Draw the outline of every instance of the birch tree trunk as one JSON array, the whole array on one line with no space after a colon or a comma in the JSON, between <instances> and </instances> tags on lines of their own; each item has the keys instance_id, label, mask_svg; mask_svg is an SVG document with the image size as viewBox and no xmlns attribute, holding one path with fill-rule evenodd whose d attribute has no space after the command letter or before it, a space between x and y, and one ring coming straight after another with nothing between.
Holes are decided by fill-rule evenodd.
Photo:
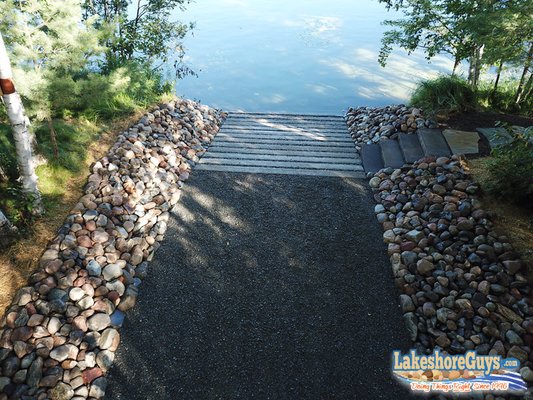
<instances>
[{"instance_id":1,"label":"birch tree trunk","mask_svg":"<svg viewBox=\"0 0 533 400\"><path fill-rule=\"evenodd\" d=\"M484 49L484 45L480 45L482 46L477 47L475 53L474 59L475 59L473 72L472 81L471 83L474 90L477 90L482 65L481 64L481 60L483 55Z\"/></svg>"},{"instance_id":2,"label":"birch tree trunk","mask_svg":"<svg viewBox=\"0 0 533 400\"><path fill-rule=\"evenodd\" d=\"M520 97L518 104L522 102L527 103L528 99L533 95L533 73L531 73L527 82L524 86L524 88Z\"/></svg>"},{"instance_id":3,"label":"birch tree trunk","mask_svg":"<svg viewBox=\"0 0 533 400\"><path fill-rule=\"evenodd\" d=\"M518 86L515 96L515 102L516 104L520 103L522 96L524 87L525 79L528 73L528 72L533 60L533 43L532 41L525 61L523 70Z\"/></svg>"},{"instance_id":4,"label":"birch tree trunk","mask_svg":"<svg viewBox=\"0 0 533 400\"><path fill-rule=\"evenodd\" d=\"M2 166L0 164L0 182L7 182L8 178L7 174L4 170Z\"/></svg>"},{"instance_id":5,"label":"birch tree trunk","mask_svg":"<svg viewBox=\"0 0 533 400\"><path fill-rule=\"evenodd\" d=\"M33 158L31 142L31 136L29 132L29 121L25 115L24 108L20 96L16 91L12 79L12 72L10 63L1 33L0 34L0 89L2 93L2 97L7 110L7 114L12 128L20 177L24 192L30 197L33 203L33 209L35 213L43 213L41 197L37 184L37 179Z\"/></svg>"},{"instance_id":6,"label":"birch tree trunk","mask_svg":"<svg viewBox=\"0 0 533 400\"><path fill-rule=\"evenodd\" d=\"M460 60L458 56L456 54L455 59L452 71L452 77L455 76L456 70L460 62Z\"/></svg>"},{"instance_id":7,"label":"birch tree trunk","mask_svg":"<svg viewBox=\"0 0 533 400\"><path fill-rule=\"evenodd\" d=\"M16 236L17 230L10 222L3 212L0 209L0 248L6 247L13 242Z\"/></svg>"},{"instance_id":8,"label":"birch tree trunk","mask_svg":"<svg viewBox=\"0 0 533 400\"><path fill-rule=\"evenodd\" d=\"M492 93L493 97L497 91L498 86L501 75L501 74L503 67L503 60L501 60L499 64L495 81Z\"/></svg>"},{"instance_id":9,"label":"birch tree trunk","mask_svg":"<svg viewBox=\"0 0 533 400\"><path fill-rule=\"evenodd\" d=\"M470 85L472 85L473 81L474 73L474 66L475 62L474 57L473 55L469 57L469 61L468 76L467 80Z\"/></svg>"},{"instance_id":10,"label":"birch tree trunk","mask_svg":"<svg viewBox=\"0 0 533 400\"><path fill-rule=\"evenodd\" d=\"M477 46L470 57L469 61L470 63L469 68L468 81L472 88L472 89L477 90L478 83L482 65L481 62L484 50L484 45L480 45L482 46Z\"/></svg>"}]
</instances>

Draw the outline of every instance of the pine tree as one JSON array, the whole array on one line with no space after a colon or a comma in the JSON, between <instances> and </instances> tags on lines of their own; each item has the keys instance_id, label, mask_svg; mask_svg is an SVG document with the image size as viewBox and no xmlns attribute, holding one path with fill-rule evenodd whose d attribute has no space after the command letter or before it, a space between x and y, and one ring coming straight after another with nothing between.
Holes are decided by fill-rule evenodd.
<instances>
[{"instance_id":1,"label":"pine tree","mask_svg":"<svg viewBox=\"0 0 533 400\"><path fill-rule=\"evenodd\" d=\"M92 25L94 18L82 21L82 7L80 0L30 0L20 1L6 0L0 2L0 13L3 17L0 21L0 29L4 34L4 39L12 57L13 74L18 84L18 91L28 103L28 112L31 118L48 122L48 126L53 127L50 122L57 112L54 108L55 98L64 94L50 91L50 86L55 82L70 79L74 76L83 76L92 63L96 63L105 49L99 43L104 32L96 30Z\"/></svg>"}]
</instances>

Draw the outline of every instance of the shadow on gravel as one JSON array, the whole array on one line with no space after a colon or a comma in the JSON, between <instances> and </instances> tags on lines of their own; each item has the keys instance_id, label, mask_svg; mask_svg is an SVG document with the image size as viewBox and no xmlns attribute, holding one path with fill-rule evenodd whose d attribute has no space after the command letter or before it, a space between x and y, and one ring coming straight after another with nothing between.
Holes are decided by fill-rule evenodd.
<instances>
[{"instance_id":1,"label":"shadow on gravel","mask_svg":"<svg viewBox=\"0 0 533 400\"><path fill-rule=\"evenodd\" d=\"M411 396L390 378L390 357L393 349L408 350L409 342L402 320L385 246L373 214L373 204L364 182L352 179L269 175L232 174L196 171L184 189L182 198L172 216L166 238L151 264L148 277L142 284L138 304L127 316L115 364L109 376L108 399L402 399Z\"/></svg>"}]
</instances>

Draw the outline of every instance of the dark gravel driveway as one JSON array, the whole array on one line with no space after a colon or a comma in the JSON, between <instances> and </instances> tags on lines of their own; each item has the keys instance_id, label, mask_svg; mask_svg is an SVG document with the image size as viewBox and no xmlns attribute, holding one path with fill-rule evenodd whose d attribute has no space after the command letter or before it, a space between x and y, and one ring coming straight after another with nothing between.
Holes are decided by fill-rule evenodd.
<instances>
[{"instance_id":1,"label":"dark gravel driveway","mask_svg":"<svg viewBox=\"0 0 533 400\"><path fill-rule=\"evenodd\" d=\"M142 283L138 304L127 316L114 366L110 374L107 399L401 399L411 397L391 379L390 356L392 349L409 347L388 259L365 183L356 179L223 173L196 171L186 185L162 246L151 263L149 277Z\"/></svg>"}]
</instances>

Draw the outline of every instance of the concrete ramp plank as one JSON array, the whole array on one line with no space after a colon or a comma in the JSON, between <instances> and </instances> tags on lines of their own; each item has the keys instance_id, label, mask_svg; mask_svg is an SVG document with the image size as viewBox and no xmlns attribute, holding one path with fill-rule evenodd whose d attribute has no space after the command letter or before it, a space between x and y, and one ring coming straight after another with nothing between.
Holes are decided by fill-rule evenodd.
<instances>
[{"instance_id":1,"label":"concrete ramp plank","mask_svg":"<svg viewBox=\"0 0 533 400\"><path fill-rule=\"evenodd\" d=\"M360 178L364 175L360 157L350 136L343 118L337 116L244 113L231 113L204 157L200 159L197 169L206 171L262 173L319 176L330 176Z\"/></svg>"},{"instance_id":2,"label":"concrete ramp plank","mask_svg":"<svg viewBox=\"0 0 533 400\"><path fill-rule=\"evenodd\" d=\"M245 159L233 159L229 160L225 158L210 158L203 161L201 165L215 165L238 166L268 167L275 168L292 168L296 163L292 160L282 160L284 161L276 160L267 160ZM353 163L341 163L335 162L331 163L317 162L310 162L298 161L298 168L303 169L317 169L340 170L352 171L356 169L363 169L357 164Z\"/></svg>"},{"instance_id":3,"label":"concrete ramp plank","mask_svg":"<svg viewBox=\"0 0 533 400\"><path fill-rule=\"evenodd\" d=\"M299 175L304 176L318 176L327 177L350 178L362 179L365 175L361 167L356 167L362 170L342 170L320 169L292 168L285 168L267 167L263 166L259 167L255 166L229 165L216 165L200 164L195 167L197 170L240 173L263 174Z\"/></svg>"},{"instance_id":4,"label":"concrete ramp plank","mask_svg":"<svg viewBox=\"0 0 533 400\"><path fill-rule=\"evenodd\" d=\"M321 153L316 153L312 156L302 156L297 153L295 155L273 154L253 154L231 153L226 153L208 152L201 158L206 161L210 159L219 159L221 158L227 160L235 159L246 160L246 159L253 160L287 161L297 161L308 162L323 163L356 164L361 165L361 160L350 157L342 157L342 154L324 155Z\"/></svg>"}]
</instances>

